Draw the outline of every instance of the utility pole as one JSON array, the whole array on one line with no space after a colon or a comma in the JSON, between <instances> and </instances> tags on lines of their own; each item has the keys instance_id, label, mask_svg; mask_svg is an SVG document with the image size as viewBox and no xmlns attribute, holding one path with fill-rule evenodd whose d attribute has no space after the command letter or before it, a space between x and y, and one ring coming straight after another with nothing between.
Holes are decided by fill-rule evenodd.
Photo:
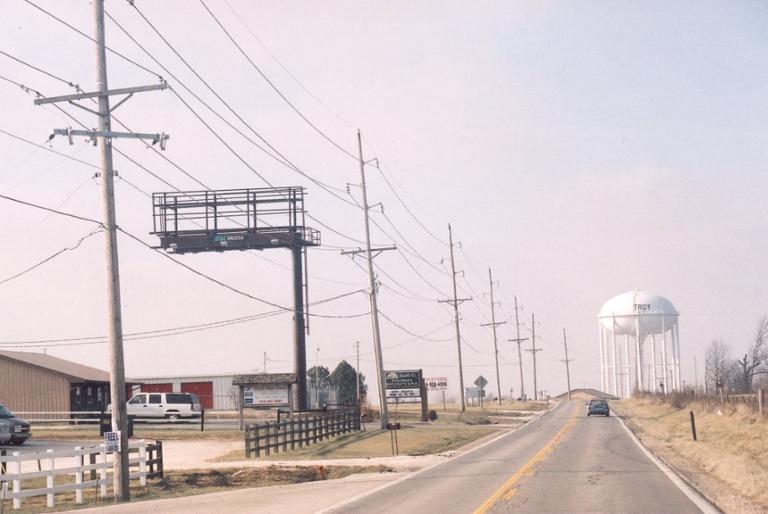
<instances>
[{"instance_id":1,"label":"utility pole","mask_svg":"<svg viewBox=\"0 0 768 514\"><path fill-rule=\"evenodd\" d=\"M520 324L518 314L518 305L517 298L515 295L514 299L515 311L516 333L517 337L514 339L508 339L508 341L517 342L519 371L520 379L520 397L522 401L525 401L525 394L523 372L522 352L521 345L522 342L529 338L520 338Z\"/></svg>"},{"instance_id":2,"label":"utility pole","mask_svg":"<svg viewBox=\"0 0 768 514\"><path fill-rule=\"evenodd\" d=\"M501 391L498 354L497 337L496 326L504 324L507 322L495 322L495 305L493 291L493 282L491 268L488 269L489 276L491 307L492 323L488 324L481 324L481 326L492 326L493 332L494 351L495 359L496 373L498 397L498 403L500 406L502 402L501 397Z\"/></svg>"},{"instance_id":3,"label":"utility pole","mask_svg":"<svg viewBox=\"0 0 768 514\"><path fill-rule=\"evenodd\" d=\"M571 390L570 379L569 364L573 359L569 360L568 355L568 351L566 333L565 329L563 329L563 339L565 351L565 359L567 379L568 395L568 400L571 400Z\"/></svg>"},{"instance_id":4,"label":"utility pole","mask_svg":"<svg viewBox=\"0 0 768 514\"><path fill-rule=\"evenodd\" d=\"M698 393L698 379L697 364L697 360L695 356L694 357L694 391Z\"/></svg>"},{"instance_id":5,"label":"utility pole","mask_svg":"<svg viewBox=\"0 0 768 514\"><path fill-rule=\"evenodd\" d=\"M534 388L534 400L539 400L539 392L537 386L537 376L536 353L542 350L541 348L536 348L535 333L535 317L533 312L531 316L532 320L532 348L525 351L531 352L533 357L533 366Z\"/></svg>"},{"instance_id":6,"label":"utility pole","mask_svg":"<svg viewBox=\"0 0 768 514\"><path fill-rule=\"evenodd\" d=\"M365 174L365 165L376 160L364 161L361 136L359 129L357 135L358 140L359 160L364 218L365 222L365 236L366 246L365 250L341 251L342 255L350 254L355 255L364 253L367 259L369 279L371 312L375 362L376 366L381 418L381 428L386 429L388 422L388 409L386 401L385 380L379 322L377 298L377 287L373 267L373 258L384 251L397 249L395 246L371 249L369 212L370 208L368 204Z\"/></svg>"},{"instance_id":7,"label":"utility pole","mask_svg":"<svg viewBox=\"0 0 768 514\"><path fill-rule=\"evenodd\" d=\"M446 300L438 300L439 303L450 303L453 305L458 359L459 377L460 397L460 413L465 412L465 397L461 348L460 320L458 308L460 303L471 300L471 298L458 298L457 290L456 277L457 273L455 269L454 253L453 249L454 245L452 237L452 232L451 225L448 224L451 265L453 294L453 298Z\"/></svg>"},{"instance_id":8,"label":"utility pole","mask_svg":"<svg viewBox=\"0 0 768 514\"><path fill-rule=\"evenodd\" d=\"M110 365L110 393L112 430L120 432L120 451L115 453L113 463L114 467L113 478L115 502L130 500L129 479L129 467L126 401L120 286L114 189L114 175L112 151L112 139L119 138L150 139L164 149L168 136L164 134L150 134L126 132L112 132L109 95L128 95L114 107L120 106L136 92L166 89L167 85L163 81L156 85L133 87L109 90L107 76L105 37L104 0L93 0L93 9L95 27L97 88L95 92L34 99L34 105L40 105L66 101L98 116L97 130L54 129L53 135L66 135L72 145L74 136L86 136L97 142L100 167L102 202L102 225L105 235L105 253L107 284L107 317ZM98 112L78 104L74 100L91 99L97 98Z\"/></svg>"}]
</instances>

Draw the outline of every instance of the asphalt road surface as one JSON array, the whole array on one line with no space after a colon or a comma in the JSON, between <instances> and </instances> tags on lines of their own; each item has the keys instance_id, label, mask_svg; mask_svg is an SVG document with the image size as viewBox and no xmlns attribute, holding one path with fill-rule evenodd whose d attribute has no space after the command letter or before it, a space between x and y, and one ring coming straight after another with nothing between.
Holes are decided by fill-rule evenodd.
<instances>
[{"instance_id":1,"label":"asphalt road surface","mask_svg":"<svg viewBox=\"0 0 768 514\"><path fill-rule=\"evenodd\" d=\"M585 403L581 401L565 401L544 416L473 451L394 483L329 511L336 513L391 513L395 512L442 513L609 513L672 513L679 514L704 512L655 464L631 438L618 419L614 417L587 417Z\"/></svg>"}]
</instances>

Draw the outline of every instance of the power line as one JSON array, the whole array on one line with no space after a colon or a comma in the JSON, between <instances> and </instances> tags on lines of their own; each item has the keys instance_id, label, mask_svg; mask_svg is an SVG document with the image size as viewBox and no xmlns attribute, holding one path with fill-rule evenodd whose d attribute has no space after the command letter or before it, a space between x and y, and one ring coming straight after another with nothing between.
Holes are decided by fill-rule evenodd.
<instances>
[{"instance_id":1,"label":"power line","mask_svg":"<svg viewBox=\"0 0 768 514\"><path fill-rule=\"evenodd\" d=\"M385 314L381 311L378 311L380 315L394 326L406 333L410 335L418 338L425 341L436 342L446 342L451 340L451 338L443 339L431 339L415 333L401 325Z\"/></svg>"},{"instance_id":2,"label":"power line","mask_svg":"<svg viewBox=\"0 0 768 514\"><path fill-rule=\"evenodd\" d=\"M274 310L247 316L198 324L135 332L123 334L126 340L150 339L173 336L219 328L263 319L287 312L281 309ZM106 342L106 336L87 336L81 337L46 339L9 341L0 341L0 346L21 347L73 346L80 344L102 344ZM329 302L338 299L338 295L309 303L313 306Z\"/></svg>"},{"instance_id":3,"label":"power line","mask_svg":"<svg viewBox=\"0 0 768 514\"><path fill-rule=\"evenodd\" d=\"M4 279L0 280L0 286L22 276L34 270L64 253L70 251L77 249L85 240L94 235L103 231L99 228L90 232L82 237L72 246L66 247L58 251L26 269L11 276Z\"/></svg>"},{"instance_id":4,"label":"power line","mask_svg":"<svg viewBox=\"0 0 768 514\"><path fill-rule=\"evenodd\" d=\"M376 166L385 182L398 200L408 213L426 233L438 242L447 247L448 243L444 241L437 236L419 220L419 219L408 206L400 195L393 186L382 169L378 161Z\"/></svg>"},{"instance_id":5,"label":"power line","mask_svg":"<svg viewBox=\"0 0 768 514\"><path fill-rule=\"evenodd\" d=\"M93 38L57 16L39 6L30 0L23 0L28 4L69 28L83 37L94 43L98 42ZM162 80L162 76L120 53L105 45L106 50L145 71L157 77Z\"/></svg>"},{"instance_id":6,"label":"power line","mask_svg":"<svg viewBox=\"0 0 768 514\"><path fill-rule=\"evenodd\" d=\"M94 223L103 229L104 227L101 222L90 218L80 216L62 211L53 209L29 202L8 196L0 194L0 198L20 204L42 210L78 220Z\"/></svg>"},{"instance_id":7,"label":"power line","mask_svg":"<svg viewBox=\"0 0 768 514\"><path fill-rule=\"evenodd\" d=\"M133 2L129 2L139 15L155 33L208 90L247 128L263 142L275 155L268 151L244 134L205 102L163 65L114 19L111 15L107 14L112 21L145 53L188 92L236 132L276 161L303 176L343 202L351 203L332 190L341 191L341 189L325 184L306 173L293 163L250 125L200 74L175 48L136 6ZM271 187L273 187L269 182L251 167L247 165L239 155L225 143L223 139L219 138L222 143L237 157ZM198 114L180 96L174 89L174 93L190 111L194 114L211 130ZM214 132L217 138L220 137Z\"/></svg>"},{"instance_id":8,"label":"power line","mask_svg":"<svg viewBox=\"0 0 768 514\"><path fill-rule=\"evenodd\" d=\"M303 120L319 134L330 143L342 152L353 159L357 160L357 156L348 151L337 143L320 129L301 112L276 86L254 62L236 41L230 33L213 13L203 0L199 1L216 23L240 52L243 56L259 74L272 88L289 107Z\"/></svg>"},{"instance_id":9,"label":"power line","mask_svg":"<svg viewBox=\"0 0 768 514\"><path fill-rule=\"evenodd\" d=\"M226 289L248 298L285 311L294 312L295 309L283 306L279 304L254 296L206 274L180 261L152 246L136 236L119 227L119 231L140 244L158 254L193 273ZM361 317L370 314L368 312L351 315L327 315L311 313L306 314L314 317L332 319L344 319ZM363 292L365 290L356 290L351 292L340 295L339 298Z\"/></svg>"}]
</instances>

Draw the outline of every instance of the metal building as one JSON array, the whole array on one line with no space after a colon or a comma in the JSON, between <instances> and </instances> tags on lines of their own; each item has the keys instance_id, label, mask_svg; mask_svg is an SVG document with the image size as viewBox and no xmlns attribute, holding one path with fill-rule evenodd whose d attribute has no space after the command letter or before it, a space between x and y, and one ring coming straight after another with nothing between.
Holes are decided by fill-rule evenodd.
<instances>
[{"instance_id":1,"label":"metal building","mask_svg":"<svg viewBox=\"0 0 768 514\"><path fill-rule=\"evenodd\" d=\"M109 373L101 370L42 353L7 351L0 351L0 403L12 410L19 411L49 412L90 411L102 410L109 402Z\"/></svg>"},{"instance_id":2,"label":"metal building","mask_svg":"<svg viewBox=\"0 0 768 514\"><path fill-rule=\"evenodd\" d=\"M134 394L139 391L144 392L181 392L194 393L200 400L203 408L217 410L237 410L238 389L232 383L234 377L241 374L231 373L233 374L209 375L179 376L140 378L135 379L141 386L134 386Z\"/></svg>"},{"instance_id":3,"label":"metal building","mask_svg":"<svg viewBox=\"0 0 768 514\"><path fill-rule=\"evenodd\" d=\"M634 391L647 391L664 393L681 390L680 368L679 313L668 299L648 292L636 290L621 294L607 301L598 314L601 381L601 390L622 398L630 397Z\"/></svg>"}]
</instances>

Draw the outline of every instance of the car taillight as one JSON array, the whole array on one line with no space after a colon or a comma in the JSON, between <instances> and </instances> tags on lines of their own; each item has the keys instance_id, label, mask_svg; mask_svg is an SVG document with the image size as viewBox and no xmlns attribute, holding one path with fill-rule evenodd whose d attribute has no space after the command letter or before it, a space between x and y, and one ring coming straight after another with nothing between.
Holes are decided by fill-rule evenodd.
<instances>
[{"instance_id":1,"label":"car taillight","mask_svg":"<svg viewBox=\"0 0 768 514\"><path fill-rule=\"evenodd\" d=\"M193 410L200 411L201 409L201 405L198 403L194 403L193 406Z\"/></svg>"}]
</instances>

